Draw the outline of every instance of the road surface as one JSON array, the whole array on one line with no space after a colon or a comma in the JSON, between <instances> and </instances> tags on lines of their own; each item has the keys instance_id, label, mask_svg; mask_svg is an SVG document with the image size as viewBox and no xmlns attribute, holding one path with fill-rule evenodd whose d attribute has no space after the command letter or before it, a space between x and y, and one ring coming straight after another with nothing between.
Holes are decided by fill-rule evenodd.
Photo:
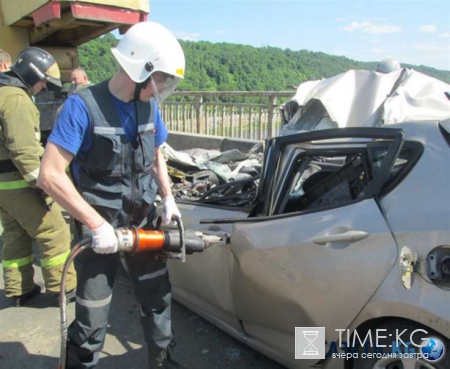
<instances>
[{"instance_id":1,"label":"road surface","mask_svg":"<svg viewBox=\"0 0 450 369\"><path fill-rule=\"evenodd\" d=\"M56 369L58 365L60 342L60 324L59 307L49 307L52 298L44 293L33 299L27 307L13 308L10 299L5 298L4 292L3 273L0 273L0 368L11 369ZM174 301L172 312L176 344L173 354L173 359L187 369L250 369L279 369L283 367L242 344ZM131 285L122 270L118 276L113 297L112 308L105 345L100 355L101 359L97 369L143 369L147 367L147 355L142 331L139 322L139 308L134 298ZM74 318L74 302L68 305L68 321ZM36 273L36 282L43 283L39 267L35 267Z\"/></svg>"}]
</instances>

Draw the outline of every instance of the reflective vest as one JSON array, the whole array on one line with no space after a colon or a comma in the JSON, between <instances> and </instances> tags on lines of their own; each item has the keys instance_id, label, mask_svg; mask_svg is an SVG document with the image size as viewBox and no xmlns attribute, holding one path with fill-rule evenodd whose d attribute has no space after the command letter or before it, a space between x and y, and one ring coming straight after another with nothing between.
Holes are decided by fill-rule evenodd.
<instances>
[{"instance_id":1,"label":"reflective vest","mask_svg":"<svg viewBox=\"0 0 450 369\"><path fill-rule=\"evenodd\" d=\"M90 117L93 134L93 143L91 151L83 158L77 158L81 168L80 181L78 188L84 199L92 206L110 223L115 227L121 227L139 225L147 216L153 204L157 187L156 181L152 178L151 171L155 150L155 143L154 114L151 102L135 101L138 124L138 146L135 150L128 141L111 98L108 86L108 80L101 83L82 90L78 93L86 104Z\"/></svg>"}]
</instances>

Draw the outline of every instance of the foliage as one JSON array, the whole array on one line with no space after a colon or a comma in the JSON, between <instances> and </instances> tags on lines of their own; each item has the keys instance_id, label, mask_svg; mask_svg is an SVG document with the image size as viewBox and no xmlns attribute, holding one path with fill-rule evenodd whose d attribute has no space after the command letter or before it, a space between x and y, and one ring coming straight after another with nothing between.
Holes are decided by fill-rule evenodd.
<instances>
[{"instance_id":1,"label":"foliage","mask_svg":"<svg viewBox=\"0 0 450 369\"><path fill-rule=\"evenodd\" d=\"M93 40L78 47L79 58L80 66L85 69L92 83L96 83L111 78L118 68L118 64L110 50L111 48L117 46L118 41L113 34L107 34L104 36Z\"/></svg>"},{"instance_id":2,"label":"foliage","mask_svg":"<svg viewBox=\"0 0 450 369\"><path fill-rule=\"evenodd\" d=\"M352 69L360 69L375 70L378 62L360 62L343 57L305 50L295 51L273 47L257 47L226 43L180 41L186 56L186 74L179 86L179 90L190 91L284 91L294 88L304 81L327 78ZM118 64L109 49L117 45L118 40L111 33L102 37L91 41L79 47L80 65L86 69L91 80L95 83L111 77L118 68ZM450 72L423 66L405 65L408 67L450 83Z\"/></svg>"}]
</instances>

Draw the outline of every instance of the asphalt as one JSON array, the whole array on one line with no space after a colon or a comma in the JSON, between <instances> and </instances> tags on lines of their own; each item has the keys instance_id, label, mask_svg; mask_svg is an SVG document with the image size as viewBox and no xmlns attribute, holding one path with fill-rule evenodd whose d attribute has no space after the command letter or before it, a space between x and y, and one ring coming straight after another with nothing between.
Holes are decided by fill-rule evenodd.
<instances>
[{"instance_id":1,"label":"asphalt","mask_svg":"<svg viewBox=\"0 0 450 369\"><path fill-rule=\"evenodd\" d=\"M31 300L28 306L19 308L13 307L11 301L4 296L3 273L0 275L0 369L57 369L59 361L60 341L60 319L59 308L51 306L52 300L50 296L43 293ZM252 368L265 369L279 369L283 367L237 341L173 300L172 315L176 346L173 351L173 359L185 369L225 369L229 368L244 369ZM105 345L100 354L101 359L97 369L147 369L147 355L142 331L139 321L139 308L134 298L131 285L125 274L122 270L117 278L113 297L112 306ZM39 284L43 284L40 268L35 265L35 281ZM74 318L74 302L68 305L68 321Z\"/></svg>"}]
</instances>

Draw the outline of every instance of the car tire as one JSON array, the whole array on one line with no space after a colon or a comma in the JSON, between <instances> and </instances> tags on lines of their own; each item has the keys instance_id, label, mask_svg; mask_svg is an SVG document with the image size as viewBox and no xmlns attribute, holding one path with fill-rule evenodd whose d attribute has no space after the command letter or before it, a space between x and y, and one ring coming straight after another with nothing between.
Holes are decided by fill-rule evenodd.
<instances>
[{"instance_id":1,"label":"car tire","mask_svg":"<svg viewBox=\"0 0 450 369\"><path fill-rule=\"evenodd\" d=\"M414 333L414 340L419 342L422 338L429 337L434 337L440 340L444 346L444 356L436 362L429 361L425 359L413 358L372 358L362 357L354 358L351 367L353 369L450 369L450 341L429 328L412 323L400 321L390 321L370 329L373 342L375 342L375 335L376 329L387 329L382 335L387 337L378 340L379 344L389 346L392 341L391 337L395 337L396 332L401 332L405 329L409 330L405 333L411 332L417 329L425 329L429 333L420 332ZM374 352L371 348L368 352Z\"/></svg>"}]
</instances>

